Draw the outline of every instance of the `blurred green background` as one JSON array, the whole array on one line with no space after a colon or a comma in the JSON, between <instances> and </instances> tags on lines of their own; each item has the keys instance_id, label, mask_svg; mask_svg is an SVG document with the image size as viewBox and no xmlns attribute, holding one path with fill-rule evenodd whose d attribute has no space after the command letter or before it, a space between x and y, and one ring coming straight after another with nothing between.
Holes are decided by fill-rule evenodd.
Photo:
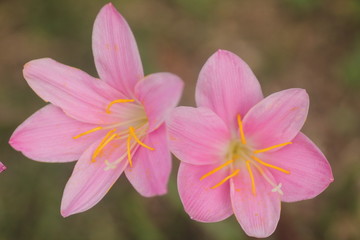
<instances>
[{"instance_id":1,"label":"blurred green background","mask_svg":"<svg viewBox=\"0 0 360 240\"><path fill-rule=\"evenodd\" d=\"M249 1L231 0L119 0L113 2L130 24L137 40L146 73L165 71L175 72L187 82L181 105L194 105L194 89L199 71L208 57L219 48L230 50L243 58L252 68L261 83L265 95L287 88L298 87L307 89L311 102L309 116L303 130L323 151L332 165L335 180L326 191L315 199L291 204L284 203L278 228L270 239L329 239L360 239L360 96L360 0L255 0ZM62 192L75 163L59 164L48 164L31 161L9 147L7 142L13 130L30 115L45 104L28 86L22 76L23 65L30 60L43 57L50 57L68 65L80 68L96 76L91 49L92 24L98 11L108 1L66 0L0 0L0 159L9 169L0 175L0 240L85 239L176 239L247 239L234 217L219 223L205 224L192 221L183 210L176 188L176 176L178 161L174 159L174 165L169 185L169 195L148 199L140 197L123 176L102 201L89 211L63 219L59 211Z\"/></svg>"}]
</instances>

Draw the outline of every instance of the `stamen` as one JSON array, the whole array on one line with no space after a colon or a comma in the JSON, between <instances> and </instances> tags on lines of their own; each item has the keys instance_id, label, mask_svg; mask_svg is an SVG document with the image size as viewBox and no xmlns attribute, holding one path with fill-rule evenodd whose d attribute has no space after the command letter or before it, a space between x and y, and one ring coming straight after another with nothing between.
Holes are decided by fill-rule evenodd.
<instances>
[{"instance_id":1,"label":"stamen","mask_svg":"<svg viewBox=\"0 0 360 240\"><path fill-rule=\"evenodd\" d=\"M252 170L251 169L250 162L248 159L246 162L247 169L249 173L251 179L252 191L253 195L256 196L256 189L255 182Z\"/></svg>"},{"instance_id":2,"label":"stamen","mask_svg":"<svg viewBox=\"0 0 360 240\"><path fill-rule=\"evenodd\" d=\"M107 160L105 160L106 167L103 169L106 171L111 169L115 169L119 163L124 160L127 156L128 155L127 150L126 152L122 154L119 158L114 161L110 162ZM130 149L134 147L136 144L136 142L134 142L130 145Z\"/></svg>"},{"instance_id":3,"label":"stamen","mask_svg":"<svg viewBox=\"0 0 360 240\"><path fill-rule=\"evenodd\" d=\"M94 128L85 132L79 134L73 137L73 139L76 139L88 134L102 129L104 128L100 126L95 128Z\"/></svg>"},{"instance_id":4,"label":"stamen","mask_svg":"<svg viewBox=\"0 0 360 240\"><path fill-rule=\"evenodd\" d=\"M293 143L291 142L287 142L280 144L276 145L266 148L253 151L253 153L259 153L268 151L273 149L276 148L284 146L291 144Z\"/></svg>"},{"instance_id":5,"label":"stamen","mask_svg":"<svg viewBox=\"0 0 360 240\"><path fill-rule=\"evenodd\" d=\"M94 152L92 161L94 162L96 161L96 157L107 144L111 142L109 141L112 141L117 135L118 134L114 134L110 136L102 145L98 146L98 147L95 152Z\"/></svg>"},{"instance_id":6,"label":"stamen","mask_svg":"<svg viewBox=\"0 0 360 240\"><path fill-rule=\"evenodd\" d=\"M144 143L136 136L134 128L130 126L129 128L129 132L131 136L133 136L137 143L146 148L150 150L155 150L155 149L149 146Z\"/></svg>"},{"instance_id":7,"label":"stamen","mask_svg":"<svg viewBox=\"0 0 360 240\"><path fill-rule=\"evenodd\" d=\"M214 186L210 188L213 189L214 189L220 186L226 182L226 181L235 176L239 173L240 170L238 169L236 169L232 174L226 177L220 182Z\"/></svg>"},{"instance_id":8,"label":"stamen","mask_svg":"<svg viewBox=\"0 0 360 240\"><path fill-rule=\"evenodd\" d=\"M254 156L251 156L251 158L263 165L277 170L287 174L290 174L290 171L286 170L276 166L272 165L268 163L264 162L258 158Z\"/></svg>"},{"instance_id":9,"label":"stamen","mask_svg":"<svg viewBox=\"0 0 360 240\"><path fill-rule=\"evenodd\" d=\"M241 140L242 144L246 145L244 144L246 144L246 139L244 134L242 122L240 114L237 115L237 120L239 128L239 133L241 137Z\"/></svg>"},{"instance_id":10,"label":"stamen","mask_svg":"<svg viewBox=\"0 0 360 240\"><path fill-rule=\"evenodd\" d=\"M96 157L100 152L103 147L102 146L107 140L110 136L115 135L113 138L118 135L114 134L113 133L117 130L115 129L111 130L110 130L102 140L95 151L94 152L92 156L92 160L90 161L94 162L96 161Z\"/></svg>"},{"instance_id":11,"label":"stamen","mask_svg":"<svg viewBox=\"0 0 360 240\"><path fill-rule=\"evenodd\" d=\"M116 103L124 103L133 102L136 100L132 99L117 99L119 100L115 100L109 103L106 108L106 113L110 114L111 112L110 110L111 106L115 104Z\"/></svg>"},{"instance_id":12,"label":"stamen","mask_svg":"<svg viewBox=\"0 0 360 240\"><path fill-rule=\"evenodd\" d=\"M234 162L234 160L230 160L226 162L218 167L207 173L200 178L200 180L202 180L211 175L215 173L223 168L228 165Z\"/></svg>"},{"instance_id":13,"label":"stamen","mask_svg":"<svg viewBox=\"0 0 360 240\"><path fill-rule=\"evenodd\" d=\"M128 159L130 167L132 167L132 162L131 149L130 144L131 136L130 133L127 139L127 151Z\"/></svg>"}]
</instances>

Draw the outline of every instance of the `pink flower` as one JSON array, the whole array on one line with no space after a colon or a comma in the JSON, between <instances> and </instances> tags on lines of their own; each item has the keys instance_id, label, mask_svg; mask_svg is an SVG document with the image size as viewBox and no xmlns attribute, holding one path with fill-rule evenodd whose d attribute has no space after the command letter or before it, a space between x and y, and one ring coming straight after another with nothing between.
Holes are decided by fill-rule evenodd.
<instances>
[{"instance_id":1,"label":"pink flower","mask_svg":"<svg viewBox=\"0 0 360 240\"><path fill-rule=\"evenodd\" d=\"M3 165L1 161L0 164L0 173L4 171L5 169L6 171L6 166L4 164Z\"/></svg>"},{"instance_id":2,"label":"pink flower","mask_svg":"<svg viewBox=\"0 0 360 240\"><path fill-rule=\"evenodd\" d=\"M192 219L202 222L216 222L227 218L234 213L239 223L248 235L256 237L267 237L273 233L279 220L281 201L292 202L312 198L322 192L333 180L331 168L325 157L317 147L300 131L308 113L309 101L307 93L301 89L289 89L275 93L263 99L262 92L259 83L247 64L231 52L219 50L206 62L200 74L196 89L196 100L198 108L186 107L177 107L171 114L168 120L169 143L170 149L182 162L178 173L178 190L185 209Z\"/></svg>"},{"instance_id":3,"label":"pink flower","mask_svg":"<svg viewBox=\"0 0 360 240\"><path fill-rule=\"evenodd\" d=\"M64 217L87 210L99 202L124 171L129 181L140 194L147 197L165 194L171 167L171 157L167 144L164 120L170 110L174 108L180 99L183 86L181 79L171 73L156 73L144 77L142 65L134 37L126 21L110 3L103 7L95 20L93 32L93 51L96 67L101 80L90 76L81 70L64 65L50 59L38 59L27 63L24 68L24 76L31 88L44 100L51 103L34 114L17 128L10 139L10 143L14 148L33 160L48 162L67 162L79 159L65 188L61 205L61 213Z\"/></svg>"}]
</instances>

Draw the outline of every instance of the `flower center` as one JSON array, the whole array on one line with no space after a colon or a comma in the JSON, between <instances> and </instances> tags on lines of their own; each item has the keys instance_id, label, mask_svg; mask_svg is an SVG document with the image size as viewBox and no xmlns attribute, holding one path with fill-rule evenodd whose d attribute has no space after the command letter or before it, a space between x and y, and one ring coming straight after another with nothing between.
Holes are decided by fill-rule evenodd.
<instances>
[{"instance_id":1,"label":"flower center","mask_svg":"<svg viewBox=\"0 0 360 240\"><path fill-rule=\"evenodd\" d=\"M248 171L251 182L251 187L253 195L256 196L256 184L253 172L254 170L258 171L263 178L273 187L272 191L277 192L282 195L283 193L281 190L282 183L276 184L266 173L263 168L268 167L277 170L286 174L290 174L290 171L284 169L273 165L259 159L258 154L269 151L273 149L292 144L292 142L287 142L280 144L275 145L262 149L254 149L247 143L243 129L243 126L240 114L237 117L238 126L239 128L239 139L233 139L229 144L227 152L225 156L225 162L218 167L207 173L200 178L200 181L208 177L225 168L227 168L231 174L227 176L217 184L211 187L212 190L220 186L230 179L237 176L240 172L241 169Z\"/></svg>"},{"instance_id":2,"label":"flower center","mask_svg":"<svg viewBox=\"0 0 360 240\"><path fill-rule=\"evenodd\" d=\"M109 130L105 136L94 151L92 155L91 162L96 162L97 158L103 155L105 150L107 155L111 154L116 148L120 146L118 141L126 140L126 153L116 160L111 162L105 160L106 167L103 169L106 170L115 169L120 162L127 157L130 167L132 167L132 153L139 145L150 150L155 150L155 149L145 144L142 140L147 134L148 126L149 126L147 117L144 109L142 105L135 103L135 99L119 99L111 102L106 106L105 111L108 114L118 114L120 113L112 110L114 104L119 104L128 103L132 104L130 112L119 112L123 115L127 114L129 116L127 121L124 121L117 123L104 126L100 126L74 136L73 139L77 139L88 134L101 130Z\"/></svg>"}]
</instances>

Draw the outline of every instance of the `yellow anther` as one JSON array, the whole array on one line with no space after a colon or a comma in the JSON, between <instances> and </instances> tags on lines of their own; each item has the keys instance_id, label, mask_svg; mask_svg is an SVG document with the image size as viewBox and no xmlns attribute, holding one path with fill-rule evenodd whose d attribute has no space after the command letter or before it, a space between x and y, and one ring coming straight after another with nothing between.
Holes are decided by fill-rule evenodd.
<instances>
[{"instance_id":1,"label":"yellow anther","mask_svg":"<svg viewBox=\"0 0 360 240\"><path fill-rule=\"evenodd\" d=\"M238 169L236 169L232 174L226 177L220 182L214 186L210 188L213 189L214 189L220 186L226 182L226 181L235 176L239 173L240 170Z\"/></svg>"},{"instance_id":2,"label":"yellow anther","mask_svg":"<svg viewBox=\"0 0 360 240\"><path fill-rule=\"evenodd\" d=\"M103 129L103 127L99 127L101 126L94 128L85 132L79 134L73 137L73 139L75 139L79 138L83 136L99 130Z\"/></svg>"},{"instance_id":3,"label":"yellow anther","mask_svg":"<svg viewBox=\"0 0 360 240\"><path fill-rule=\"evenodd\" d=\"M211 175L215 173L223 168L228 165L234 162L234 160L230 160L226 162L218 167L207 173L200 178L200 180L202 180Z\"/></svg>"},{"instance_id":4,"label":"yellow anther","mask_svg":"<svg viewBox=\"0 0 360 240\"><path fill-rule=\"evenodd\" d=\"M255 153L259 153L268 151L273 149L276 148L284 146L291 144L293 143L291 142L287 142L280 144L276 145L266 148L253 151Z\"/></svg>"},{"instance_id":5,"label":"yellow anther","mask_svg":"<svg viewBox=\"0 0 360 240\"><path fill-rule=\"evenodd\" d=\"M137 143L146 148L150 150L155 150L155 149L147 145L140 140L136 135L135 130L134 128L130 126L129 129L129 135L130 135L134 138Z\"/></svg>"},{"instance_id":6,"label":"yellow anther","mask_svg":"<svg viewBox=\"0 0 360 240\"><path fill-rule=\"evenodd\" d=\"M117 130L115 129L112 130L110 130L102 140L98 146L95 150L92 156L92 162L95 162L96 160L96 158L101 151L106 145L107 144L114 138L118 135L113 133ZM108 139L111 138L111 139L109 142Z\"/></svg>"},{"instance_id":7,"label":"yellow anther","mask_svg":"<svg viewBox=\"0 0 360 240\"><path fill-rule=\"evenodd\" d=\"M290 174L290 171L286 170L276 166L272 165L268 163L264 162L258 158L254 156L251 156L251 158L255 160L257 162L263 165L277 170L287 174Z\"/></svg>"},{"instance_id":8,"label":"yellow anther","mask_svg":"<svg viewBox=\"0 0 360 240\"><path fill-rule=\"evenodd\" d=\"M243 126L240 114L237 115L237 120L239 128L239 133L241 138L241 142L245 145L246 144L246 140L243 129Z\"/></svg>"},{"instance_id":9,"label":"yellow anther","mask_svg":"<svg viewBox=\"0 0 360 240\"><path fill-rule=\"evenodd\" d=\"M131 149L130 144L131 136L130 133L127 139L127 151L128 161L131 168L132 166L132 162Z\"/></svg>"},{"instance_id":10,"label":"yellow anther","mask_svg":"<svg viewBox=\"0 0 360 240\"><path fill-rule=\"evenodd\" d=\"M250 162L248 159L246 162L247 169L249 173L251 181L252 188L252 192L255 197L256 195L256 189L255 182L252 170L251 169Z\"/></svg>"},{"instance_id":11,"label":"yellow anther","mask_svg":"<svg viewBox=\"0 0 360 240\"><path fill-rule=\"evenodd\" d=\"M115 100L109 103L106 108L106 113L110 114L111 112L110 110L111 106L117 103L124 103L133 102L136 100L132 99L117 99L119 100Z\"/></svg>"}]
</instances>

